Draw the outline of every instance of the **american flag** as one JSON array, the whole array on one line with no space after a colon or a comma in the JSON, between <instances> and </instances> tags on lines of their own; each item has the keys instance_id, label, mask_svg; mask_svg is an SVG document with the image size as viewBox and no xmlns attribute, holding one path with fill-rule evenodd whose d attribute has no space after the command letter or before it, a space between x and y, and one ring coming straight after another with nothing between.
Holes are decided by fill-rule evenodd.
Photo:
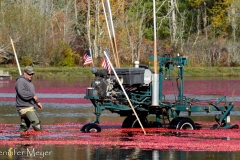
<instances>
[{"instance_id":1,"label":"american flag","mask_svg":"<svg viewBox=\"0 0 240 160\"><path fill-rule=\"evenodd\" d=\"M83 57L83 62L84 60L83 66L88 65L86 64L90 64L94 61L92 61L92 57L90 51L91 50L87 50Z\"/></svg>"},{"instance_id":2,"label":"american flag","mask_svg":"<svg viewBox=\"0 0 240 160\"><path fill-rule=\"evenodd\" d=\"M108 70L108 74L112 73L111 72L111 68L110 64L105 56L104 57L104 58L102 62L101 66L107 69ZM109 58L108 50L104 51L106 52L106 54L108 57Z\"/></svg>"}]
</instances>

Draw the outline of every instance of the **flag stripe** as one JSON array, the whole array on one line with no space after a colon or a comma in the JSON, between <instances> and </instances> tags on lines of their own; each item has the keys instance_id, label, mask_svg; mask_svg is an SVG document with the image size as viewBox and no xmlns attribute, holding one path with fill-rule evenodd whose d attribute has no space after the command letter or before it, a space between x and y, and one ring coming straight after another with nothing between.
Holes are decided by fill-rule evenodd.
<instances>
[{"instance_id":1,"label":"flag stripe","mask_svg":"<svg viewBox=\"0 0 240 160\"><path fill-rule=\"evenodd\" d=\"M84 61L83 66L89 64L91 64L93 62L92 59L90 52L90 50L87 50L85 54L84 55L83 59Z\"/></svg>"},{"instance_id":2,"label":"flag stripe","mask_svg":"<svg viewBox=\"0 0 240 160\"><path fill-rule=\"evenodd\" d=\"M105 56L104 57L104 58L102 62L101 66L107 69L108 70L108 74L112 73L111 72L111 68L110 64ZM106 49L106 54L109 58L108 54L108 51Z\"/></svg>"}]
</instances>

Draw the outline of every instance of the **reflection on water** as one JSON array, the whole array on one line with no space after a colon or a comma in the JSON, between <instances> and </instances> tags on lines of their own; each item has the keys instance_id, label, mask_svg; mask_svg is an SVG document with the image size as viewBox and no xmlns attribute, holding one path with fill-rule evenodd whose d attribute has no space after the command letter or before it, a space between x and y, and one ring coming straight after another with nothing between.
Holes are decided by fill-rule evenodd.
<instances>
[{"instance_id":1,"label":"reflection on water","mask_svg":"<svg viewBox=\"0 0 240 160\"><path fill-rule=\"evenodd\" d=\"M199 160L206 160L210 159L215 160L236 160L240 158L240 153L238 152L191 152L171 151L149 150L142 150L137 148L135 149L125 149L105 148L94 148L87 146L78 145L74 146L73 145L67 146L56 146L46 145L42 146L20 145L22 146L6 147L0 147L0 153L1 159L6 159L27 160L38 159L57 160L55 159L68 160L70 159L75 160L79 159L86 160Z\"/></svg>"},{"instance_id":2,"label":"reflection on water","mask_svg":"<svg viewBox=\"0 0 240 160\"><path fill-rule=\"evenodd\" d=\"M26 159L44 159L53 160L58 159L67 160L71 159L98 160L163 160L167 159L172 160L184 160L221 159L235 160L240 159L240 152L194 152L171 150L159 150L151 149L151 150L136 148L121 148L121 146L116 146L104 147L97 145L96 146L90 145L54 145L50 144L38 145L21 145L9 146L1 145L0 141L0 159L17 159L21 160ZM85 123L95 121L94 108L90 103L75 103L73 99L81 99L85 94L85 88L89 86L89 79L82 80L80 81L67 82L65 81L37 80L33 82L36 84L39 98L62 99L71 99L72 103L61 101L61 103L43 102L45 108L41 111L37 110L43 125L55 125L66 122L76 122ZM0 98L9 98L9 100L0 100L0 120L2 124L14 124L17 131L19 121L20 121L15 107L14 96L15 98L14 87L15 80L13 80L0 86ZM123 121L124 117L119 117L119 115L110 113L108 111L104 111L101 117L101 121L116 122ZM198 113L192 113L191 118L195 121L214 121L213 116L215 113L208 114ZM240 108L235 108L234 112L230 113L232 114L231 120L239 120ZM0 133L0 139L3 140L20 137L20 134L11 134L3 136ZM132 141L127 137L123 137L121 141ZM54 135L48 135L48 138L55 138ZM172 98L173 95L167 95L166 98ZM200 79L193 79L195 80L206 80L206 78ZM32 139L25 139L26 143ZM235 95L235 100L239 98L239 97ZM206 99L203 95L201 98ZM186 80L190 79L188 76ZM197 96L191 95L195 98ZM188 113L182 113L183 115ZM5 132L3 129L1 132ZM13 129L11 132L15 132ZM85 136L89 136L87 133Z\"/></svg>"},{"instance_id":3,"label":"reflection on water","mask_svg":"<svg viewBox=\"0 0 240 160\"><path fill-rule=\"evenodd\" d=\"M9 80L0 80L0 88L2 88L8 86L9 82Z\"/></svg>"}]
</instances>

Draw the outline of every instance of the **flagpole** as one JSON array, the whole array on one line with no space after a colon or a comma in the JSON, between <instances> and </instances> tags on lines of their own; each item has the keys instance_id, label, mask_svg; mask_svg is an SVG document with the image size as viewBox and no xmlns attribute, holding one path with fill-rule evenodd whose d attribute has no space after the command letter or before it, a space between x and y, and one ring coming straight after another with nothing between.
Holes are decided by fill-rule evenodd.
<instances>
[{"instance_id":1,"label":"flagpole","mask_svg":"<svg viewBox=\"0 0 240 160\"><path fill-rule=\"evenodd\" d=\"M94 64L92 55L91 48L89 46L89 50L92 61L92 65L94 68Z\"/></svg>"},{"instance_id":2,"label":"flagpole","mask_svg":"<svg viewBox=\"0 0 240 160\"><path fill-rule=\"evenodd\" d=\"M112 70L113 71L116 78L118 82L121 87L122 91L123 91L131 107L139 123L145 135L146 135L145 129L144 129L142 124L133 106L125 90L122 85L118 76L115 71L115 70L112 65L111 62L108 57L105 51L104 50L104 54L106 58L109 63Z\"/></svg>"},{"instance_id":3,"label":"flagpole","mask_svg":"<svg viewBox=\"0 0 240 160\"><path fill-rule=\"evenodd\" d=\"M109 20L110 22L111 36L112 39L110 40L114 41L114 47L116 55L117 66L119 69L120 65L118 56L118 52L117 47L115 34L114 27L112 19L111 9L109 0L106 0L107 7L108 11Z\"/></svg>"},{"instance_id":4,"label":"flagpole","mask_svg":"<svg viewBox=\"0 0 240 160\"><path fill-rule=\"evenodd\" d=\"M106 14L105 7L103 0L102 0L103 10L104 10L104 14L106 21L106 23L107 27L110 40L111 47L112 47L114 59L116 67L118 66L118 61L117 63L116 55L113 43L111 37L109 26Z\"/></svg>"}]
</instances>

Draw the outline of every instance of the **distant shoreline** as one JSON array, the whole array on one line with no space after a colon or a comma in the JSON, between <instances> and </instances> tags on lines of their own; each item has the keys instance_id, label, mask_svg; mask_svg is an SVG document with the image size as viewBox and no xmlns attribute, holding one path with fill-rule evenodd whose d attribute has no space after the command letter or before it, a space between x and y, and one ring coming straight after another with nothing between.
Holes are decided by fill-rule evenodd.
<instances>
[{"instance_id":1,"label":"distant shoreline","mask_svg":"<svg viewBox=\"0 0 240 160\"><path fill-rule=\"evenodd\" d=\"M57 78L55 77L62 78L66 78L92 77L94 76L91 71L91 67L84 67L80 66L74 67L45 67L35 66L34 69L36 73L35 77L40 79L49 78ZM184 76L187 77L210 77L208 76L215 77L239 77L240 79L240 68L238 67L190 67L186 66L184 69ZM13 78L19 75L18 68L16 67L10 67L0 66L0 70L7 71ZM171 75L176 76L178 72L176 68L170 72ZM102 69L100 66L98 69ZM124 68L129 68L127 67L121 67ZM20 67L23 68L25 67Z\"/></svg>"}]
</instances>

